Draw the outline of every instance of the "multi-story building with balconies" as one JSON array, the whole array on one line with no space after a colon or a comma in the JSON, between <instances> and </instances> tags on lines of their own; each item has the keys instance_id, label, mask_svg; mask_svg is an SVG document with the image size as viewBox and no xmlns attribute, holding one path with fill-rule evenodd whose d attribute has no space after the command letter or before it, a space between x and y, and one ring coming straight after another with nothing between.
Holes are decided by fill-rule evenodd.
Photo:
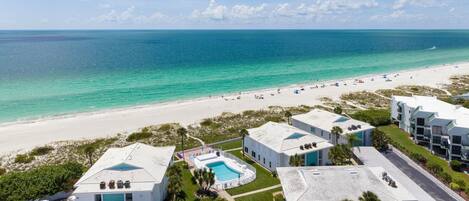
<instances>
[{"instance_id":1,"label":"multi-story building with balconies","mask_svg":"<svg viewBox=\"0 0 469 201\"><path fill-rule=\"evenodd\" d=\"M428 147L433 153L442 157L448 160L458 160L469 165L469 110L459 105L453 105L443 101L439 100L435 97L417 96L408 97L400 96L393 96L391 103L391 116L393 121L402 129L410 133L414 141L419 144Z\"/></svg>"}]
</instances>

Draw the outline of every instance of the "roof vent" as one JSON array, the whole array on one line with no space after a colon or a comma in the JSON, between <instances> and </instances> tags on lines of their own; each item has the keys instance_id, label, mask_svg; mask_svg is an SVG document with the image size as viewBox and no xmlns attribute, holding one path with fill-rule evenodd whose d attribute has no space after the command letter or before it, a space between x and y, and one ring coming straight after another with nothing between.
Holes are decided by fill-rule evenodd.
<instances>
[{"instance_id":1,"label":"roof vent","mask_svg":"<svg viewBox=\"0 0 469 201\"><path fill-rule=\"evenodd\" d=\"M103 181L101 181L100 184L100 189L102 190L106 189L106 183Z\"/></svg>"},{"instance_id":2,"label":"roof vent","mask_svg":"<svg viewBox=\"0 0 469 201\"><path fill-rule=\"evenodd\" d=\"M313 142L312 145L313 147L317 147L317 143L315 142Z\"/></svg>"},{"instance_id":3,"label":"roof vent","mask_svg":"<svg viewBox=\"0 0 469 201\"><path fill-rule=\"evenodd\" d=\"M117 183L117 187L118 189L122 189L123 187L123 181L122 180L118 180Z\"/></svg>"},{"instance_id":4,"label":"roof vent","mask_svg":"<svg viewBox=\"0 0 469 201\"><path fill-rule=\"evenodd\" d=\"M317 171L315 171L311 173L315 176L321 175L321 173Z\"/></svg>"},{"instance_id":5,"label":"roof vent","mask_svg":"<svg viewBox=\"0 0 469 201\"><path fill-rule=\"evenodd\" d=\"M304 146L302 145L301 144L299 148L301 149L299 150L304 150Z\"/></svg>"},{"instance_id":6,"label":"roof vent","mask_svg":"<svg viewBox=\"0 0 469 201\"><path fill-rule=\"evenodd\" d=\"M125 188L130 188L130 181L128 180L127 179L124 183Z\"/></svg>"},{"instance_id":7,"label":"roof vent","mask_svg":"<svg viewBox=\"0 0 469 201\"><path fill-rule=\"evenodd\" d=\"M357 128L360 129L361 129L361 125L357 125Z\"/></svg>"},{"instance_id":8,"label":"roof vent","mask_svg":"<svg viewBox=\"0 0 469 201\"><path fill-rule=\"evenodd\" d=\"M353 175L358 175L358 172L356 171L350 171L350 174Z\"/></svg>"},{"instance_id":9,"label":"roof vent","mask_svg":"<svg viewBox=\"0 0 469 201\"><path fill-rule=\"evenodd\" d=\"M114 180L110 180L108 184L109 188L111 189L115 189L115 181Z\"/></svg>"}]
</instances>

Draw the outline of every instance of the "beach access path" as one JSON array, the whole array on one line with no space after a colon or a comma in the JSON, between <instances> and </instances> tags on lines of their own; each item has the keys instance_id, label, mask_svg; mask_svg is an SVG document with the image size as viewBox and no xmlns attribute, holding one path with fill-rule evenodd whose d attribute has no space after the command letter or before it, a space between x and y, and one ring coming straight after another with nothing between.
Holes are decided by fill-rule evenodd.
<instances>
[{"instance_id":1,"label":"beach access path","mask_svg":"<svg viewBox=\"0 0 469 201\"><path fill-rule=\"evenodd\" d=\"M91 139L116 135L118 133L124 134L135 131L142 127L164 123L175 122L185 125L196 123L205 118L217 116L224 112L231 112L235 113L250 110L262 109L274 105L282 106L315 105L321 103L319 98L326 97L337 99L343 94L356 91L366 90L371 91L396 87L400 85L425 85L435 87L448 83L451 76L461 74L469 74L469 63L456 64L431 67L392 73L388 73L388 77L393 81L388 81L380 75L372 75L333 81L282 87L279 94L276 88L250 92L192 100L164 103L137 107L78 114L50 119L44 119L32 122L21 122L0 125L0 155L34 148L51 142L69 140ZM301 87L305 89L297 94L293 92ZM254 95L263 95L264 99L256 99ZM355 82L355 79L362 79L364 83ZM315 86L320 86L325 83L325 88ZM340 86L332 86L338 82Z\"/></svg>"}]
</instances>

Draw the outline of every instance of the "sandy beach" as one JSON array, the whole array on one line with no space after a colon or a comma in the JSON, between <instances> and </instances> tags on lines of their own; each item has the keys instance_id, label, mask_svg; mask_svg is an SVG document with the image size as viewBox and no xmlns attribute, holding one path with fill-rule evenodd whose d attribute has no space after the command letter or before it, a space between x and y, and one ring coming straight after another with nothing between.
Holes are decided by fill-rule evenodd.
<instances>
[{"instance_id":1,"label":"sandy beach","mask_svg":"<svg viewBox=\"0 0 469 201\"><path fill-rule=\"evenodd\" d=\"M28 122L19 122L0 125L0 153L3 154L30 149L34 147L56 141L90 139L131 132L148 125L175 122L187 125L197 122L205 118L215 116L225 112L239 112L252 109L260 109L275 105L284 106L313 105L320 104L319 98L326 97L337 99L344 93L365 90L373 91L379 89L393 88L402 85L425 85L435 87L440 87L444 84L448 83L451 76L461 74L469 74L469 63L453 64L396 72L387 74L387 78L383 78L383 74L377 75L370 75L346 79L301 85L297 85L280 88L279 93L277 88L214 97L203 98L192 100L164 103L128 108L77 114L67 116L51 118ZM361 79L364 83L358 83L355 79ZM339 86L334 85L339 82ZM300 93L295 93L296 89Z\"/></svg>"}]
</instances>

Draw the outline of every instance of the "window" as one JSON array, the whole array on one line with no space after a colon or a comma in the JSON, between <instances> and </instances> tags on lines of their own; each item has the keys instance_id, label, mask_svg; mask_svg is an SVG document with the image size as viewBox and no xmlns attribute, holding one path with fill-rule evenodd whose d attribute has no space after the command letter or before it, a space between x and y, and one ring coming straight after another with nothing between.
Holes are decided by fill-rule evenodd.
<instances>
[{"instance_id":1,"label":"window","mask_svg":"<svg viewBox=\"0 0 469 201\"><path fill-rule=\"evenodd\" d=\"M102 199L101 194L95 194L95 201L102 201Z\"/></svg>"},{"instance_id":2,"label":"window","mask_svg":"<svg viewBox=\"0 0 469 201\"><path fill-rule=\"evenodd\" d=\"M311 127L310 130L312 133L315 133L315 127Z\"/></svg>"},{"instance_id":3,"label":"window","mask_svg":"<svg viewBox=\"0 0 469 201\"><path fill-rule=\"evenodd\" d=\"M271 168L271 162L269 160L269 168Z\"/></svg>"},{"instance_id":4,"label":"window","mask_svg":"<svg viewBox=\"0 0 469 201\"><path fill-rule=\"evenodd\" d=\"M132 201L133 199L132 193L126 193L125 196L125 201Z\"/></svg>"},{"instance_id":5,"label":"window","mask_svg":"<svg viewBox=\"0 0 469 201\"><path fill-rule=\"evenodd\" d=\"M432 126L432 134L442 135L443 131L442 133L442 127L440 126Z\"/></svg>"},{"instance_id":6,"label":"window","mask_svg":"<svg viewBox=\"0 0 469 201\"><path fill-rule=\"evenodd\" d=\"M330 141L331 139L331 134L328 134L328 137Z\"/></svg>"},{"instance_id":7,"label":"window","mask_svg":"<svg viewBox=\"0 0 469 201\"><path fill-rule=\"evenodd\" d=\"M424 128L418 127L416 131L416 134L423 135L424 133Z\"/></svg>"},{"instance_id":8,"label":"window","mask_svg":"<svg viewBox=\"0 0 469 201\"><path fill-rule=\"evenodd\" d=\"M452 137L452 143L457 144L461 144L461 136L455 136L457 135L453 136Z\"/></svg>"},{"instance_id":9,"label":"window","mask_svg":"<svg viewBox=\"0 0 469 201\"><path fill-rule=\"evenodd\" d=\"M423 118L417 118L417 125L420 126L424 126L425 124L425 119Z\"/></svg>"},{"instance_id":10,"label":"window","mask_svg":"<svg viewBox=\"0 0 469 201\"><path fill-rule=\"evenodd\" d=\"M451 153L457 155L461 155L461 147L459 146L452 146L451 151Z\"/></svg>"},{"instance_id":11,"label":"window","mask_svg":"<svg viewBox=\"0 0 469 201\"><path fill-rule=\"evenodd\" d=\"M251 151L252 158L253 156L255 158L256 157L256 153L253 151Z\"/></svg>"},{"instance_id":12,"label":"window","mask_svg":"<svg viewBox=\"0 0 469 201\"><path fill-rule=\"evenodd\" d=\"M259 153L258 157L258 161L260 161L260 157L261 158Z\"/></svg>"},{"instance_id":13,"label":"window","mask_svg":"<svg viewBox=\"0 0 469 201\"><path fill-rule=\"evenodd\" d=\"M265 165L265 158L263 158L263 162Z\"/></svg>"},{"instance_id":14,"label":"window","mask_svg":"<svg viewBox=\"0 0 469 201\"><path fill-rule=\"evenodd\" d=\"M248 148L247 147L243 148L245 149L245 153L249 153Z\"/></svg>"}]
</instances>

